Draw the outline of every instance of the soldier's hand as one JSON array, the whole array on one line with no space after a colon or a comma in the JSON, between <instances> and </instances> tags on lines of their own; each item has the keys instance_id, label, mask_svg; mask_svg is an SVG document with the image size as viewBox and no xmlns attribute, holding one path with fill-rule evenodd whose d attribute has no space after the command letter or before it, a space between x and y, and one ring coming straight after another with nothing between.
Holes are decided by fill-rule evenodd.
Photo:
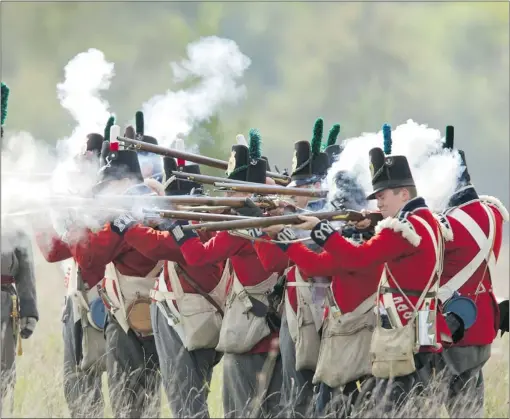
<instances>
[{"instance_id":1,"label":"soldier's hand","mask_svg":"<svg viewBox=\"0 0 510 419\"><path fill-rule=\"evenodd\" d=\"M239 215L243 216L252 217L260 217L264 216L262 211L251 199L247 198L245 201L245 205L243 207L236 209L236 211Z\"/></svg>"},{"instance_id":2,"label":"soldier's hand","mask_svg":"<svg viewBox=\"0 0 510 419\"><path fill-rule=\"evenodd\" d=\"M294 225L293 227L297 229L306 230L312 230L320 221L317 217L300 215L297 217L304 222L303 223Z\"/></svg>"},{"instance_id":3,"label":"soldier's hand","mask_svg":"<svg viewBox=\"0 0 510 419\"><path fill-rule=\"evenodd\" d=\"M33 317L22 317L20 320L20 335L22 339L26 339L30 337L33 333L35 329L37 323L37 319Z\"/></svg>"},{"instance_id":4,"label":"soldier's hand","mask_svg":"<svg viewBox=\"0 0 510 419\"><path fill-rule=\"evenodd\" d=\"M355 223L354 224L356 228L356 229L361 230L367 229L371 224L371 220L367 218L365 219Z\"/></svg>"}]
</instances>

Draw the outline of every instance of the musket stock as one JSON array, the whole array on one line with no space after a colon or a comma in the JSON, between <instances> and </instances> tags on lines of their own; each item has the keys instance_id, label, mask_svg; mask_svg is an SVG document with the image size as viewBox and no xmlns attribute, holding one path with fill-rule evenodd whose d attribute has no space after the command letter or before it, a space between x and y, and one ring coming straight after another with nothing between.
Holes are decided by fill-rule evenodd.
<instances>
[{"instance_id":1,"label":"musket stock","mask_svg":"<svg viewBox=\"0 0 510 419\"><path fill-rule=\"evenodd\" d=\"M207 166L225 170L228 168L228 162L221 160L186 152L181 151L132 139L119 136L117 138L122 144L128 148L143 151L150 152L164 156L182 159ZM282 181L290 182L290 178L285 175L268 171L266 175L274 179L278 179Z\"/></svg>"},{"instance_id":2,"label":"musket stock","mask_svg":"<svg viewBox=\"0 0 510 419\"><path fill-rule=\"evenodd\" d=\"M281 224L285 225L290 224L299 224L303 222L299 217L299 214L292 214L290 215L252 218L244 220L239 220L214 222L184 226L182 230L221 231L254 228L261 228ZM360 221L366 218L361 212L349 211L328 211L311 213L302 215L309 215L317 218L321 220L326 219L332 221Z\"/></svg>"},{"instance_id":3,"label":"musket stock","mask_svg":"<svg viewBox=\"0 0 510 419\"><path fill-rule=\"evenodd\" d=\"M285 195L294 196L317 197L326 197L329 191L324 189L311 189L299 188L285 187L273 185L252 184L230 183L223 183L217 182L213 185L230 190L240 192L246 192L258 194Z\"/></svg>"}]
</instances>

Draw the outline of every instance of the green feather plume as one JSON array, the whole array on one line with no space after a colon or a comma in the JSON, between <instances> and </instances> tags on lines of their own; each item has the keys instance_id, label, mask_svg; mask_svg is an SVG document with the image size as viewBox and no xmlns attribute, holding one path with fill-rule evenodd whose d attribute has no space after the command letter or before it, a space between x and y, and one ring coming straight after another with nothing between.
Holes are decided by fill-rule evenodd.
<instances>
[{"instance_id":1,"label":"green feather plume","mask_svg":"<svg viewBox=\"0 0 510 419\"><path fill-rule=\"evenodd\" d=\"M330 130L327 142L327 146L335 145L341 129L340 124L334 124Z\"/></svg>"},{"instance_id":2,"label":"green feather plume","mask_svg":"<svg viewBox=\"0 0 510 419\"><path fill-rule=\"evenodd\" d=\"M318 118L314 124L313 135L311 142L311 151L313 156L315 156L319 154L321 150L321 145L323 134L323 120L322 118Z\"/></svg>"},{"instance_id":3,"label":"green feather plume","mask_svg":"<svg viewBox=\"0 0 510 419\"><path fill-rule=\"evenodd\" d=\"M144 133L144 116L142 111L137 111L135 115L135 121L136 133L142 135L143 137Z\"/></svg>"},{"instance_id":4,"label":"green feather plume","mask_svg":"<svg viewBox=\"0 0 510 419\"><path fill-rule=\"evenodd\" d=\"M104 140L106 141L110 141L110 132L111 128L115 123L115 118L114 116L110 116L108 120L104 130Z\"/></svg>"},{"instance_id":5,"label":"green feather plume","mask_svg":"<svg viewBox=\"0 0 510 419\"><path fill-rule=\"evenodd\" d=\"M2 81L1 86L1 125L3 126L5 122L7 116L7 112L8 100L10 90L8 86L4 83Z\"/></svg>"},{"instance_id":6,"label":"green feather plume","mask_svg":"<svg viewBox=\"0 0 510 419\"><path fill-rule=\"evenodd\" d=\"M259 160L261 157L261 137L259 131L256 129L250 129L249 134L250 139L249 146L249 152L250 160L254 161L255 160Z\"/></svg>"}]
</instances>

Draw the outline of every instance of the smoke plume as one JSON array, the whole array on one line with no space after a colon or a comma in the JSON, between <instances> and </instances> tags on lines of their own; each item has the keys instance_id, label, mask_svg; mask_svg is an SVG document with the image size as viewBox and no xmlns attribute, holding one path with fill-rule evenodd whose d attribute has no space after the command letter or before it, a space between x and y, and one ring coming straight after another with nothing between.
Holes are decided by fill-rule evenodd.
<instances>
[{"instance_id":1,"label":"smoke plume","mask_svg":"<svg viewBox=\"0 0 510 419\"><path fill-rule=\"evenodd\" d=\"M71 211L74 220L87 227L96 227L97 223L91 215L91 211L76 202L72 202L72 198L80 195L89 190L96 181L98 166L90 162L77 162L74 157L82 151L86 141L86 134L93 132L102 133L109 114L109 104L100 97L100 91L107 89L114 74L113 64L106 61L102 52L96 49L90 49L73 58L65 67L65 80L57 85L57 94L62 106L69 111L76 122L76 126L70 137L58 141L56 150L43 141L36 140L31 134L24 132L16 133L4 139L4 149L2 153L2 252L6 252L19 245L17 231L23 231L30 234L34 225L38 230L51 226L58 230L62 230L55 221L69 218Z\"/></svg>"},{"instance_id":2,"label":"smoke plume","mask_svg":"<svg viewBox=\"0 0 510 419\"><path fill-rule=\"evenodd\" d=\"M185 90L169 91L162 95L155 96L142 106L146 120L146 132L156 138L160 144L167 147L171 146L179 134L183 136L188 136L195 124L208 120L226 104L236 104L246 93L246 87L238 82L251 64L251 60L240 51L238 45L232 40L212 36L203 38L196 42L189 44L187 48L188 58L178 63L171 62L174 82L182 82L196 78L200 81L194 86Z\"/></svg>"},{"instance_id":3,"label":"smoke plume","mask_svg":"<svg viewBox=\"0 0 510 419\"><path fill-rule=\"evenodd\" d=\"M57 85L58 97L63 108L69 111L77 124L70 137L57 146L65 154L74 154L82 148L86 135L93 132L103 134L105 125L110 115L108 102L100 97L100 92L109 88L114 72L114 64L107 61L101 51L92 48L85 52L80 53L70 60L64 69L65 75L65 80Z\"/></svg>"},{"instance_id":4,"label":"smoke plume","mask_svg":"<svg viewBox=\"0 0 510 419\"><path fill-rule=\"evenodd\" d=\"M441 211L445 208L449 197L455 190L458 179L462 171L461 162L457 152L443 149L442 144L444 140L439 131L409 120L405 124L399 125L392 132L392 155L404 155L408 160L419 195L425 198L427 203L432 210ZM335 181L338 172L342 170L348 172L368 194L372 191L371 176L369 169L369 161L368 152L375 147L383 148L383 135L382 130L376 133L365 133L358 137L345 140L344 148L338 159L333 165L328 173L326 182L330 190L328 198L330 201L342 194L350 195L353 191L339 189ZM375 209L375 201L370 201L366 204L368 209Z\"/></svg>"}]
</instances>

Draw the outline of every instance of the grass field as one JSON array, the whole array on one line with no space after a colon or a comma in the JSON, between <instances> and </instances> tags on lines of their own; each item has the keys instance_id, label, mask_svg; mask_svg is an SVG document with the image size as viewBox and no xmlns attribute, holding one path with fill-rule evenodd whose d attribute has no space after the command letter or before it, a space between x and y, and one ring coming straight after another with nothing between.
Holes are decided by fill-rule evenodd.
<instances>
[{"instance_id":1,"label":"grass field","mask_svg":"<svg viewBox=\"0 0 510 419\"><path fill-rule=\"evenodd\" d=\"M4 406L4 417L29 417L48 418L69 417L63 394L62 379L62 363L61 312L64 295L62 274L59 266L47 264L36 251L36 267L40 313L40 320L35 333L29 340L23 341L24 355L17 359L17 381L13 411ZM492 357L485 367L486 404L485 411L486 417L495 418L504 418L509 416L509 338L507 333L503 338L498 338L494 344ZM209 398L210 403L211 417L222 417L221 388L221 364L216 367L214 375L211 394ZM502 271L499 295L508 296L508 260L499 267ZM105 379L103 379L106 406L105 413L106 417L112 417ZM172 414L163 396L162 417L171 418Z\"/></svg>"}]
</instances>

